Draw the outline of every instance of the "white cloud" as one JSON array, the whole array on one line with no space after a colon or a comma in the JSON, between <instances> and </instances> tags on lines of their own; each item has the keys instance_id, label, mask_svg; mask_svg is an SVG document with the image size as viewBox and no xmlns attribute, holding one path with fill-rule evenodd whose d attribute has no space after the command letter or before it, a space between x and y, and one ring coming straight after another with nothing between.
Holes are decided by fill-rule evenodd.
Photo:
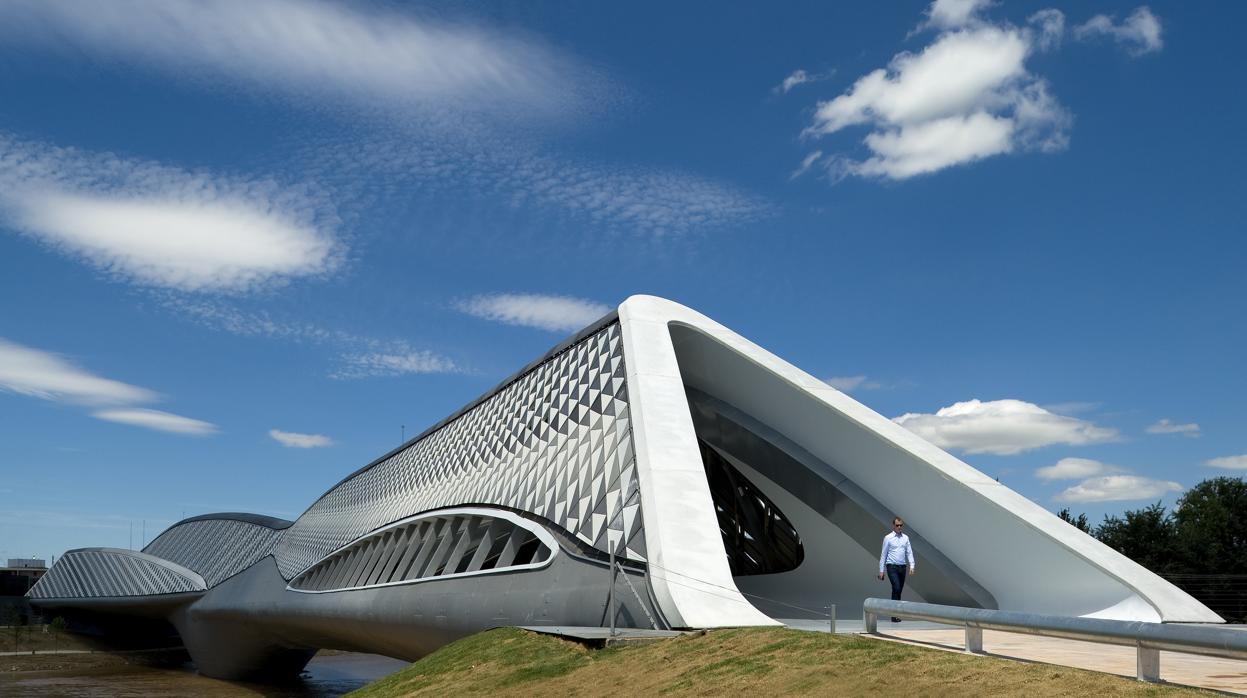
<instances>
[{"instance_id":1,"label":"white cloud","mask_svg":"<svg viewBox=\"0 0 1247 698\"><path fill-rule=\"evenodd\" d=\"M299 98L322 96L327 103L374 104L424 111L441 108L491 110L499 113L532 110L555 113L576 103L581 84L592 85L594 81L574 77L583 71L575 63L538 44L478 27L422 19L391 11L372 11L358 4L338 4L308 0L201 0L197 2L165 2L161 0L118 0L84 3L67 0L10 0L0 5L0 29L8 42L48 46L195 78L214 78L266 90L278 90Z\"/></svg>"},{"instance_id":2,"label":"white cloud","mask_svg":"<svg viewBox=\"0 0 1247 698\"><path fill-rule=\"evenodd\" d=\"M154 430L186 435L203 436L217 432L217 427L210 423L162 411L142 408L118 408L94 411L91 416L102 420L136 426Z\"/></svg>"},{"instance_id":3,"label":"white cloud","mask_svg":"<svg viewBox=\"0 0 1247 698\"><path fill-rule=\"evenodd\" d=\"M847 91L831 100L819 103L811 124L802 135L818 139L861 124L872 129L863 142L872 155L860 161L836 156L826 160L828 168L839 173L900 180L997 155L1032 150L1048 152L1066 147L1070 116L1050 94L1045 81L1026 70L1026 59L1038 48L1050 46L1063 26L1052 13L1036 15L1037 30L975 20L975 13L986 4L981 2L934 3L930 11L930 25L945 30L919 53L897 53L886 69L878 69L858 79Z\"/></svg>"},{"instance_id":4,"label":"white cloud","mask_svg":"<svg viewBox=\"0 0 1247 698\"><path fill-rule=\"evenodd\" d=\"M1160 51L1163 46L1162 27L1159 18L1154 15L1147 6L1140 6L1120 24L1116 24L1111 16L1100 14L1074 29L1074 36L1081 40L1102 36L1108 36L1123 46L1134 56Z\"/></svg>"},{"instance_id":5,"label":"white cloud","mask_svg":"<svg viewBox=\"0 0 1247 698\"><path fill-rule=\"evenodd\" d=\"M113 276L142 285L189 291L243 291L296 277L326 274L338 266L341 252L332 231L336 218L321 199L263 181L244 181L179 170L107 154L96 155L20 142L0 134L0 216L12 227L54 249L81 260Z\"/></svg>"},{"instance_id":6,"label":"white cloud","mask_svg":"<svg viewBox=\"0 0 1247 698\"><path fill-rule=\"evenodd\" d=\"M823 73L811 73L803 69L798 69L789 75L777 86L772 90L776 93L781 94L786 94L796 87L805 84L822 81L827 79L834 75L834 69Z\"/></svg>"},{"instance_id":7,"label":"white cloud","mask_svg":"<svg viewBox=\"0 0 1247 698\"><path fill-rule=\"evenodd\" d=\"M95 375L75 365L60 355L31 348L0 338L0 389L23 395L42 399L92 405L124 404L157 400L157 394L147 389Z\"/></svg>"},{"instance_id":8,"label":"white cloud","mask_svg":"<svg viewBox=\"0 0 1247 698\"><path fill-rule=\"evenodd\" d=\"M855 376L831 377L823 380L826 384L834 388L843 392L851 392L858 389L867 390L877 389L881 387L879 383L874 381L870 381L866 375L857 375Z\"/></svg>"},{"instance_id":9,"label":"white cloud","mask_svg":"<svg viewBox=\"0 0 1247 698\"><path fill-rule=\"evenodd\" d=\"M473 316L506 324L556 331L566 331L579 330L611 311L610 306L587 300L566 296L531 294L492 294L473 297L459 302L455 305L461 311Z\"/></svg>"},{"instance_id":10,"label":"white cloud","mask_svg":"<svg viewBox=\"0 0 1247 698\"><path fill-rule=\"evenodd\" d=\"M928 20L924 25L940 30L955 29L971 23L976 19L976 15L991 4L991 0L934 0L927 11Z\"/></svg>"},{"instance_id":11,"label":"white cloud","mask_svg":"<svg viewBox=\"0 0 1247 698\"><path fill-rule=\"evenodd\" d=\"M119 406L158 400L160 396L151 390L95 375L75 365L60 355L24 346L0 338L0 390L47 400L93 406L98 408L90 414L96 418L182 434L203 435L214 433L217 428L210 423L149 409Z\"/></svg>"},{"instance_id":12,"label":"white cloud","mask_svg":"<svg viewBox=\"0 0 1247 698\"><path fill-rule=\"evenodd\" d=\"M1150 434L1180 434L1187 437L1198 438L1201 434L1200 426L1196 423L1174 424L1169 419L1165 418L1147 427L1146 432Z\"/></svg>"},{"instance_id":13,"label":"white cloud","mask_svg":"<svg viewBox=\"0 0 1247 698\"><path fill-rule=\"evenodd\" d=\"M451 360L430 351L408 351L401 353L390 353L378 352L343 356L344 366L329 375L334 378L347 379L414 374L460 373L462 369Z\"/></svg>"},{"instance_id":14,"label":"white cloud","mask_svg":"<svg viewBox=\"0 0 1247 698\"><path fill-rule=\"evenodd\" d=\"M380 339L327 328L309 323L276 319L266 312L246 312L228 303L217 300L191 300L171 294L161 299L167 309L185 318L210 328L248 337L262 337L304 343L326 345L340 352L338 367L329 373L331 378L346 379L425 373L462 373L465 369L452 359L427 349L416 348L404 340Z\"/></svg>"},{"instance_id":15,"label":"white cloud","mask_svg":"<svg viewBox=\"0 0 1247 698\"><path fill-rule=\"evenodd\" d=\"M1118 438L1117 430L1097 426L1090 422L1071 417L1055 414L1032 403L1011 399L984 402L975 399L942 408L934 414L907 413L892 420L939 447L958 449L970 454L987 453L999 455L1012 455L1055 444L1082 445L1112 441Z\"/></svg>"},{"instance_id":16,"label":"white cloud","mask_svg":"<svg viewBox=\"0 0 1247 698\"><path fill-rule=\"evenodd\" d=\"M1091 459L1068 457L1060 460L1054 465L1040 468L1035 471L1036 478L1047 481L1083 479L1115 473L1121 473L1126 472L1124 468L1107 464Z\"/></svg>"},{"instance_id":17,"label":"white cloud","mask_svg":"<svg viewBox=\"0 0 1247 698\"><path fill-rule=\"evenodd\" d=\"M276 429L272 429L268 432L270 437L284 446L292 448L312 448L327 447L333 445L334 441L327 436L318 434L307 434L283 431Z\"/></svg>"},{"instance_id":18,"label":"white cloud","mask_svg":"<svg viewBox=\"0 0 1247 698\"><path fill-rule=\"evenodd\" d=\"M1247 454L1242 455L1219 457L1208 460L1205 465L1218 468L1243 470L1247 468Z\"/></svg>"},{"instance_id":19,"label":"white cloud","mask_svg":"<svg viewBox=\"0 0 1247 698\"><path fill-rule=\"evenodd\" d=\"M1036 28L1038 33L1035 39L1035 46L1041 50L1049 50L1059 46L1064 35L1065 27L1065 16L1059 9L1047 8L1037 12L1028 19L1028 23Z\"/></svg>"},{"instance_id":20,"label":"white cloud","mask_svg":"<svg viewBox=\"0 0 1247 698\"><path fill-rule=\"evenodd\" d=\"M1110 475L1088 479L1059 493L1054 499L1060 502L1098 502L1135 500L1159 498L1171 492L1179 492L1184 489L1179 483L1154 479L1133 475Z\"/></svg>"},{"instance_id":21,"label":"white cloud","mask_svg":"<svg viewBox=\"0 0 1247 698\"><path fill-rule=\"evenodd\" d=\"M790 175L790 179L795 179L808 172L813 165L823 156L823 151L816 150L806 156L798 168Z\"/></svg>"}]
</instances>

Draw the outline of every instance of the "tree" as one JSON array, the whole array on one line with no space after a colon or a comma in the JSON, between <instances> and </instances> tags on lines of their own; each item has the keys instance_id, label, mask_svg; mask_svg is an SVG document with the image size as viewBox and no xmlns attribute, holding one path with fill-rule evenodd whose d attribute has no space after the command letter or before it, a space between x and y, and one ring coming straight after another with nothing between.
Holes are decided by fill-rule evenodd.
<instances>
[{"instance_id":1,"label":"tree","mask_svg":"<svg viewBox=\"0 0 1247 698\"><path fill-rule=\"evenodd\" d=\"M1203 481L1189 489L1178 501L1173 514L1177 539L1188 572L1210 574L1247 574L1247 483L1242 478L1218 477Z\"/></svg>"},{"instance_id":2,"label":"tree","mask_svg":"<svg viewBox=\"0 0 1247 698\"><path fill-rule=\"evenodd\" d=\"M1179 554L1176 530L1172 517L1167 515L1164 506L1159 502L1139 510L1124 512L1122 518L1106 515L1104 521L1095 531L1096 538L1152 571L1160 573L1169 572L1182 572L1183 562Z\"/></svg>"},{"instance_id":3,"label":"tree","mask_svg":"<svg viewBox=\"0 0 1247 698\"><path fill-rule=\"evenodd\" d=\"M1092 531L1085 513L1080 513L1076 518L1072 516L1068 507L1060 510L1056 515L1062 520L1074 526L1085 533L1091 534Z\"/></svg>"}]
</instances>

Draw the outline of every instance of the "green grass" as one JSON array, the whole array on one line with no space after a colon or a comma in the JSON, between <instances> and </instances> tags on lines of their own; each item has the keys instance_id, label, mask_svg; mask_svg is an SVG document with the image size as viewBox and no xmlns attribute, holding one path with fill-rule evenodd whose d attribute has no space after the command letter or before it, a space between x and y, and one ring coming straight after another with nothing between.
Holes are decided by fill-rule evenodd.
<instances>
[{"instance_id":1,"label":"green grass","mask_svg":"<svg viewBox=\"0 0 1247 698\"><path fill-rule=\"evenodd\" d=\"M491 696L716 695L834 695L861 696L900 692L910 695L1079 696L1209 696L1209 692L1140 683L1131 679L1064 667L971 656L852 636L838 636L773 628L730 629L690 635L649 645L590 651L581 645L508 627L481 633L452 644L398 672L349 695L355 698L395 698L401 696L487 695Z\"/></svg>"}]
</instances>

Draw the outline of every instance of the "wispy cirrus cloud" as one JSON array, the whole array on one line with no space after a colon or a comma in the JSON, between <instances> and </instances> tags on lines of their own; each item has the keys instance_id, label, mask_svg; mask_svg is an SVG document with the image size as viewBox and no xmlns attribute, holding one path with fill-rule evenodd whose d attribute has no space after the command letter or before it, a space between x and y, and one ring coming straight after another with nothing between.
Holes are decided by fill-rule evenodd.
<instances>
[{"instance_id":1,"label":"wispy cirrus cloud","mask_svg":"<svg viewBox=\"0 0 1247 698\"><path fill-rule=\"evenodd\" d=\"M152 402L161 398L158 394L148 389L96 375L58 354L29 347L0 338L0 390L50 401L96 407L90 414L97 419L133 425L155 430L194 435L205 435L216 432L216 425L166 412L131 406L136 403Z\"/></svg>"},{"instance_id":2,"label":"wispy cirrus cloud","mask_svg":"<svg viewBox=\"0 0 1247 698\"><path fill-rule=\"evenodd\" d=\"M1109 442L1119 439L1118 430L1098 426L1088 421L1053 413L1035 404L1015 399L988 401L973 399L942 408L935 413L907 413L892 420L939 447L956 449L972 454L1013 455L1056 444L1081 445Z\"/></svg>"},{"instance_id":3,"label":"wispy cirrus cloud","mask_svg":"<svg viewBox=\"0 0 1247 698\"><path fill-rule=\"evenodd\" d=\"M533 294L511 294L501 293L481 295L459 301L455 305L458 310L473 316L506 324L555 331L571 331L581 329L609 312L611 308L605 304L568 296Z\"/></svg>"},{"instance_id":4,"label":"wispy cirrus cloud","mask_svg":"<svg viewBox=\"0 0 1247 698\"><path fill-rule=\"evenodd\" d=\"M537 111L552 116L578 107L585 94L604 81L574 60L537 41L469 24L439 21L389 9L307 0L201 0L197 2L163 2L159 0L116 0L105 3L81 3L70 0L12 0L0 6L0 34L11 44L57 51L70 50L133 67L294 96L319 98L322 104L378 107L425 113L474 111L508 115Z\"/></svg>"},{"instance_id":5,"label":"wispy cirrus cloud","mask_svg":"<svg viewBox=\"0 0 1247 698\"><path fill-rule=\"evenodd\" d=\"M1178 434L1192 438L1197 438L1201 436L1201 430L1199 424L1195 423L1173 423L1168 418L1163 418L1146 428L1146 432L1150 434Z\"/></svg>"},{"instance_id":6,"label":"wispy cirrus cloud","mask_svg":"<svg viewBox=\"0 0 1247 698\"><path fill-rule=\"evenodd\" d=\"M337 379L352 379L410 374L463 373L466 369L456 361L431 350L414 346L406 340L377 338L329 328L308 322L278 318L265 311L245 311L225 301L193 299L171 294L161 299L164 307L184 319L217 330L241 336L267 338L300 343L320 344L331 348L337 353L337 364L327 375Z\"/></svg>"},{"instance_id":7,"label":"wispy cirrus cloud","mask_svg":"<svg viewBox=\"0 0 1247 698\"><path fill-rule=\"evenodd\" d=\"M316 142L307 144L298 156L317 180L336 183L340 189L390 192L397 188L432 192L445 191L460 195L466 191L478 197L562 215L571 220L592 223L592 230L656 235L679 235L720 229L774 217L779 209L771 201L727 182L676 169L623 163L603 163L547 152L533 144L489 134L415 134L381 131L351 144Z\"/></svg>"},{"instance_id":8,"label":"wispy cirrus cloud","mask_svg":"<svg viewBox=\"0 0 1247 698\"><path fill-rule=\"evenodd\" d=\"M800 85L823 81L828 79L834 75L835 71L831 70L823 72L810 72L803 69L797 69L782 80L780 84L773 88L773 92L780 94L786 94Z\"/></svg>"},{"instance_id":9,"label":"wispy cirrus cloud","mask_svg":"<svg viewBox=\"0 0 1247 698\"><path fill-rule=\"evenodd\" d=\"M271 429L268 433L271 438L286 447L303 449L327 447L335 444L330 437L319 434L309 434Z\"/></svg>"},{"instance_id":10,"label":"wispy cirrus cloud","mask_svg":"<svg viewBox=\"0 0 1247 698\"><path fill-rule=\"evenodd\" d=\"M0 133L0 221L52 249L82 261L112 277L143 286L192 292L213 291L241 292L295 278L328 274L340 264L342 249L335 232L336 216L324 198L304 190L284 188L269 180L245 180L187 171L105 153L96 154L26 142Z\"/></svg>"},{"instance_id":11,"label":"wispy cirrus cloud","mask_svg":"<svg viewBox=\"0 0 1247 698\"><path fill-rule=\"evenodd\" d=\"M374 352L355 354L348 354L342 357L340 366L328 375L333 378L346 379L419 374L461 373L462 369L453 361L434 352L426 350L406 350L408 351Z\"/></svg>"},{"instance_id":12,"label":"wispy cirrus cloud","mask_svg":"<svg viewBox=\"0 0 1247 698\"><path fill-rule=\"evenodd\" d=\"M1206 461L1206 465L1218 468L1238 470L1247 470L1247 454L1213 458Z\"/></svg>"},{"instance_id":13,"label":"wispy cirrus cloud","mask_svg":"<svg viewBox=\"0 0 1247 698\"><path fill-rule=\"evenodd\" d=\"M154 401L159 395L147 389L96 375L80 367L61 355L28 347L0 338L0 390L47 400L89 405L124 404Z\"/></svg>"},{"instance_id":14,"label":"wispy cirrus cloud","mask_svg":"<svg viewBox=\"0 0 1247 698\"><path fill-rule=\"evenodd\" d=\"M1088 479L1064 490L1054 497L1055 501L1074 503L1143 500L1158 498L1173 492L1180 492L1184 489L1178 482L1155 479L1134 475L1108 475Z\"/></svg>"},{"instance_id":15,"label":"wispy cirrus cloud","mask_svg":"<svg viewBox=\"0 0 1247 698\"><path fill-rule=\"evenodd\" d=\"M825 158L824 165L836 177L849 175L900 180L999 155L1025 151L1053 152L1067 147L1070 116L1051 94L1047 82L1027 69L1027 59L1036 52L1055 46L1063 29L1063 14L1049 9L1032 17L1032 26L1020 27L984 19L980 14L989 3L976 0L938 0L929 7L927 20L922 27L939 30L934 41L917 53L903 52L894 56L887 67L865 74L840 96L818 103L812 123L803 131L804 138L823 138L858 125L871 129L863 141L871 154L862 160L842 156Z\"/></svg>"},{"instance_id":16,"label":"wispy cirrus cloud","mask_svg":"<svg viewBox=\"0 0 1247 698\"><path fill-rule=\"evenodd\" d=\"M1163 46L1161 22L1147 6L1139 6L1121 23L1115 22L1112 16L1101 14L1074 28L1074 36L1082 41L1100 37L1108 37L1123 47L1132 55L1137 56L1160 51Z\"/></svg>"},{"instance_id":17,"label":"wispy cirrus cloud","mask_svg":"<svg viewBox=\"0 0 1247 698\"><path fill-rule=\"evenodd\" d=\"M92 416L98 419L160 431L193 436L204 436L213 434L218 431L217 427L210 423L162 411L145 408L117 408L93 411Z\"/></svg>"}]
</instances>

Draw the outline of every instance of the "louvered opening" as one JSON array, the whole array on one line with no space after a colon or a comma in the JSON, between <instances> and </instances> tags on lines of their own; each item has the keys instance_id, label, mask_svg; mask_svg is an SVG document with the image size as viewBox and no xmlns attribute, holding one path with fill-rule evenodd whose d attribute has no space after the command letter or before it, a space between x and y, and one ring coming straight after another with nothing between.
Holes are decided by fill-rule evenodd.
<instances>
[{"instance_id":1,"label":"louvered opening","mask_svg":"<svg viewBox=\"0 0 1247 698\"><path fill-rule=\"evenodd\" d=\"M315 592L365 588L451 576L498 572L544 563L553 557L553 548L535 533L512 521L488 515L449 512L443 515L426 516L378 531L330 555L292 580L290 586L293 590Z\"/></svg>"}]
</instances>

